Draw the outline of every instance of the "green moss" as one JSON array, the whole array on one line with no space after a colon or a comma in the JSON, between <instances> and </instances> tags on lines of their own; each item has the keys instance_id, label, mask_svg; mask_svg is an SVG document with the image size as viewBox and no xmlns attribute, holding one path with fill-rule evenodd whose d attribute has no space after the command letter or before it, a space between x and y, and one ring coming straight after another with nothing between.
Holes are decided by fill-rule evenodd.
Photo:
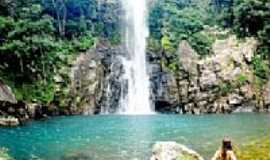
<instances>
[{"instance_id":1,"label":"green moss","mask_svg":"<svg viewBox=\"0 0 270 160\"><path fill-rule=\"evenodd\" d=\"M266 62L263 58L262 56L258 55L257 55L253 57L252 60L252 66L254 74L258 77L262 79L267 79L269 74L269 70L270 70L267 63Z\"/></svg>"},{"instance_id":2,"label":"green moss","mask_svg":"<svg viewBox=\"0 0 270 160\"><path fill-rule=\"evenodd\" d=\"M243 146L238 149L237 150L237 154L238 160L269 160L270 158L270 137L266 137L268 138L263 138L263 139L252 142L249 144Z\"/></svg>"},{"instance_id":3,"label":"green moss","mask_svg":"<svg viewBox=\"0 0 270 160\"><path fill-rule=\"evenodd\" d=\"M226 95L231 92L233 91L234 87L233 85L229 83L221 82L217 87L217 91L222 95Z\"/></svg>"},{"instance_id":4,"label":"green moss","mask_svg":"<svg viewBox=\"0 0 270 160\"><path fill-rule=\"evenodd\" d=\"M194 158L194 156L186 154L182 155L181 155L177 157L177 160L196 160L196 158Z\"/></svg>"},{"instance_id":5,"label":"green moss","mask_svg":"<svg viewBox=\"0 0 270 160\"><path fill-rule=\"evenodd\" d=\"M237 76L235 80L237 86L239 86L239 87L243 85L248 81L248 77L245 75L243 74L241 74Z\"/></svg>"}]
</instances>

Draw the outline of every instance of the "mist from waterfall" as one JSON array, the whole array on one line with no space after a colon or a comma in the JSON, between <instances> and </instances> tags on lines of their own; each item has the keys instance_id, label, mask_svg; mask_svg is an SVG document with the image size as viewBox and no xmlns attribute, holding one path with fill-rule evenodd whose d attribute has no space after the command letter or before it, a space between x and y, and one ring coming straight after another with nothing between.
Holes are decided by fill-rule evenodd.
<instances>
[{"instance_id":1,"label":"mist from waterfall","mask_svg":"<svg viewBox=\"0 0 270 160\"><path fill-rule=\"evenodd\" d=\"M123 64L125 73L123 78L128 81L128 90L127 94L122 96L121 104L119 112L123 114L149 114L153 113L151 108L150 93L150 84L149 77L147 72L146 51L146 40L149 34L147 22L147 0L121 0L125 13L124 33L125 37L125 43L128 56L123 58Z\"/></svg>"}]
</instances>

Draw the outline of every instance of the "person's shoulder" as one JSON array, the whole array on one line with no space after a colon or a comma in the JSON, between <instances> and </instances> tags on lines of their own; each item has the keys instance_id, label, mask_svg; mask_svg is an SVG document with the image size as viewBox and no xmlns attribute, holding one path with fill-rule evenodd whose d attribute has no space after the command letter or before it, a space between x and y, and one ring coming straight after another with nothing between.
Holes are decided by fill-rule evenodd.
<instances>
[{"instance_id":1,"label":"person's shoulder","mask_svg":"<svg viewBox=\"0 0 270 160\"><path fill-rule=\"evenodd\" d=\"M230 151L232 150L228 151L227 150L227 154L234 154L234 151Z\"/></svg>"},{"instance_id":2,"label":"person's shoulder","mask_svg":"<svg viewBox=\"0 0 270 160\"><path fill-rule=\"evenodd\" d=\"M234 152L232 151L227 151L227 155L229 156L231 160L236 160L236 157Z\"/></svg>"}]
</instances>

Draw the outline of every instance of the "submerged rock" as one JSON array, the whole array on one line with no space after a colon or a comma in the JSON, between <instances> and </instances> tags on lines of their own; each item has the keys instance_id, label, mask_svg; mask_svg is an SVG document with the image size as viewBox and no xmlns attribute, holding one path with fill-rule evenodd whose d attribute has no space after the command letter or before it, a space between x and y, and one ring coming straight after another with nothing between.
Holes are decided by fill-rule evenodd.
<instances>
[{"instance_id":1,"label":"submerged rock","mask_svg":"<svg viewBox=\"0 0 270 160\"><path fill-rule=\"evenodd\" d=\"M5 148L0 148L0 160L15 160L8 154L8 150Z\"/></svg>"},{"instance_id":2,"label":"submerged rock","mask_svg":"<svg viewBox=\"0 0 270 160\"><path fill-rule=\"evenodd\" d=\"M64 160L93 160L93 159L90 155L83 153L78 153L76 154L72 154L66 155L60 159Z\"/></svg>"},{"instance_id":3,"label":"submerged rock","mask_svg":"<svg viewBox=\"0 0 270 160\"><path fill-rule=\"evenodd\" d=\"M154 144L152 151L152 155L150 159L151 160L190 160L203 160L203 158L196 152L190 149L183 145L179 144L175 142L156 142L158 143Z\"/></svg>"}]
</instances>

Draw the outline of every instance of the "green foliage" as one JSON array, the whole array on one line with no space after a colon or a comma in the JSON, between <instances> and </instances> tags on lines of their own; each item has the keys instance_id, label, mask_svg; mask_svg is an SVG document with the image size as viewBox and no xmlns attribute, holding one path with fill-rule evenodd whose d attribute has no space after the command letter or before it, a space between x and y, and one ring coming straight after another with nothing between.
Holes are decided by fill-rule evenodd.
<instances>
[{"instance_id":1,"label":"green foliage","mask_svg":"<svg viewBox=\"0 0 270 160\"><path fill-rule=\"evenodd\" d=\"M242 74L238 75L236 78L236 82L237 86L241 86L245 84L248 80L248 77L246 75Z\"/></svg>"},{"instance_id":2,"label":"green foliage","mask_svg":"<svg viewBox=\"0 0 270 160\"><path fill-rule=\"evenodd\" d=\"M268 66L267 66L262 57L263 56L257 55L253 57L252 60L252 65L254 73L256 76L262 79L267 79L268 76L267 75Z\"/></svg>"},{"instance_id":3,"label":"green foliage","mask_svg":"<svg viewBox=\"0 0 270 160\"><path fill-rule=\"evenodd\" d=\"M81 51L85 51L90 48L88 47L91 46L94 44L94 39L89 33L88 35L82 36L73 40L73 43L75 50Z\"/></svg>"},{"instance_id":4,"label":"green foliage","mask_svg":"<svg viewBox=\"0 0 270 160\"><path fill-rule=\"evenodd\" d=\"M0 64L0 77L5 83L11 86L18 100L31 101L46 104L50 103L55 100L56 88L56 82L54 79L55 75L67 76L67 73L63 74L61 70L64 65L67 69L70 65L75 53L89 49L94 44L95 40L91 33L88 29L82 18L78 21L81 23L76 23L70 22L65 27L69 28L66 33L66 37L60 37L57 32L57 28L56 21L53 16L44 14L45 11L41 3L32 2L32 1L19 7L21 4L17 6L16 12L14 14L15 16L0 16L0 30L1 34L0 41L0 58L3 63ZM68 27L72 23L74 28L72 29ZM71 36L73 40L66 40L70 38Z\"/></svg>"},{"instance_id":5,"label":"green foliage","mask_svg":"<svg viewBox=\"0 0 270 160\"><path fill-rule=\"evenodd\" d=\"M41 3L44 9L43 12L53 17L55 26L57 29L58 34L67 38L71 39L78 36L83 35L88 31L92 32L94 36L102 36L103 38L107 38L111 40L115 43L116 35L120 36L120 18L119 14L120 10L120 1L116 0L108 2L105 0L70 0L66 1L60 0L43 0ZM114 37L111 39L109 38Z\"/></svg>"},{"instance_id":6,"label":"green foliage","mask_svg":"<svg viewBox=\"0 0 270 160\"><path fill-rule=\"evenodd\" d=\"M156 2L152 8L150 12L149 22L150 30L151 42L155 42L159 41L161 48L168 54L173 54L176 52L178 45L181 40L188 40L192 46L199 54L204 55L210 54L211 46L213 42L210 38L200 33L204 28L205 23L208 21L207 11L209 6L209 0L197 1L196 0L190 1L170 1L162 0ZM153 45L158 49L157 45ZM205 8L200 7L204 6Z\"/></svg>"},{"instance_id":7,"label":"green foliage","mask_svg":"<svg viewBox=\"0 0 270 160\"><path fill-rule=\"evenodd\" d=\"M242 36L248 36L253 35L257 36L260 31L264 30L265 26L270 24L269 23L270 13L269 14L270 6L270 2L267 0L237 0L235 3L234 8L234 12L235 18L234 27L241 37Z\"/></svg>"},{"instance_id":8,"label":"green foliage","mask_svg":"<svg viewBox=\"0 0 270 160\"><path fill-rule=\"evenodd\" d=\"M170 62L168 65L168 68L172 71L176 73L179 69L179 65L178 61L172 61L174 62Z\"/></svg>"},{"instance_id":9,"label":"green foliage","mask_svg":"<svg viewBox=\"0 0 270 160\"><path fill-rule=\"evenodd\" d=\"M270 40L269 42L270 36L270 1L268 0L236 0L232 7L232 9L227 11L227 14L222 18L225 19L225 20L229 18L233 19L233 23L231 26L240 38L241 37L245 37L254 36L258 38L261 43L260 50L262 51L259 53L263 53L269 56L270 50Z\"/></svg>"},{"instance_id":10,"label":"green foliage","mask_svg":"<svg viewBox=\"0 0 270 160\"><path fill-rule=\"evenodd\" d=\"M228 83L221 82L217 87L219 93L221 93L221 95L226 95L231 92L232 92L234 88L232 84Z\"/></svg>"},{"instance_id":11,"label":"green foliage","mask_svg":"<svg viewBox=\"0 0 270 160\"><path fill-rule=\"evenodd\" d=\"M24 100L30 102L39 102L45 104L49 103L49 102L53 101L54 97L54 84L51 82L41 81L41 80L36 82L28 84L25 83L20 86L16 86L13 91L14 91L15 94L17 99L20 100Z\"/></svg>"},{"instance_id":12,"label":"green foliage","mask_svg":"<svg viewBox=\"0 0 270 160\"><path fill-rule=\"evenodd\" d=\"M212 53L212 45L214 42L214 38L211 38L211 36L206 35L200 32L197 33L193 34L194 35L189 38L189 41L192 47L201 55L208 55Z\"/></svg>"},{"instance_id":13,"label":"green foliage","mask_svg":"<svg viewBox=\"0 0 270 160\"><path fill-rule=\"evenodd\" d=\"M166 35L162 37L161 41L161 45L165 52L170 53L174 52L175 50L175 48L174 48L172 43L168 36L166 36Z\"/></svg>"}]
</instances>

